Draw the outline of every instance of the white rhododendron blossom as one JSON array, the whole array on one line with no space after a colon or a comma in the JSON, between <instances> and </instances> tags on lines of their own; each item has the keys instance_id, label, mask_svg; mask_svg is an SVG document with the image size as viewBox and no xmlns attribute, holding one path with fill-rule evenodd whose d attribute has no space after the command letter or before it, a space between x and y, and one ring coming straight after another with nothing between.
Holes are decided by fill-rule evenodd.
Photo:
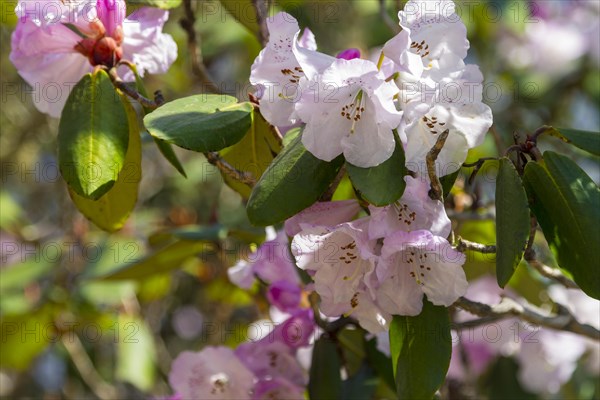
<instances>
[{"instance_id":1,"label":"white rhododendron blossom","mask_svg":"<svg viewBox=\"0 0 600 400\"><path fill-rule=\"evenodd\" d=\"M437 174L443 176L455 172L465 160L468 150L481 144L492 122L491 109L482 102L483 77L477 66L464 63L469 47L465 26L455 11L455 4L450 0L410 0L399 14L400 25L403 30L384 45L379 63L361 59L359 50L351 49L340 52L336 58L318 52L311 32L306 30L301 38L297 21L288 14L280 13L268 21L270 41L254 62L250 80L259 90L261 111L268 121L281 127L303 124L302 143L317 158L330 161L342 154L349 163L364 168L375 167L390 158L396 148L393 130L397 130L405 150L407 167L425 177L425 156L446 129L450 133L436 162Z\"/></svg>"},{"instance_id":2,"label":"white rhododendron blossom","mask_svg":"<svg viewBox=\"0 0 600 400\"><path fill-rule=\"evenodd\" d=\"M311 31L307 28L298 40L300 29L297 22L291 15L282 12L267 20L270 38L266 46L260 53L251 68L250 82L260 87L260 99L261 113L271 124L279 126L287 126L295 122L294 112L295 98L299 95L298 90L300 79L304 77L304 73L292 50L295 43L307 49L313 54L317 54L315 38Z\"/></svg>"},{"instance_id":3,"label":"white rhododendron blossom","mask_svg":"<svg viewBox=\"0 0 600 400\"><path fill-rule=\"evenodd\" d=\"M436 305L450 306L461 296L465 294L468 284L462 266L466 259L465 255L454 250L444 238L432 235L429 231L421 230L408 233L399 231L384 239L380 263L377 271L378 279L382 283L377 293L377 297L384 310L395 315L416 315L420 313L422 306L422 295L426 294L429 301Z\"/></svg>"},{"instance_id":4,"label":"white rhododendron blossom","mask_svg":"<svg viewBox=\"0 0 600 400\"><path fill-rule=\"evenodd\" d=\"M383 207L369 206L371 215L369 226L369 236L374 239L387 237L400 230L407 232L423 229L427 229L434 234L446 238L451 232L451 223L441 202L430 198L428 194L429 188L429 183L419 178L405 176L406 186L403 196L393 204Z\"/></svg>"},{"instance_id":5,"label":"white rhododendron blossom","mask_svg":"<svg viewBox=\"0 0 600 400\"><path fill-rule=\"evenodd\" d=\"M318 158L329 161L343 153L348 162L359 167L372 167L380 164L391 156L395 147L393 131L400 123L402 114L396 110L393 99L398 90L393 83L385 81L385 77L371 61L358 59L347 60L339 58L320 74L314 76L303 85L300 99L296 105L297 114L306 124L302 137L302 141L306 148ZM302 66L306 71L307 67L303 62Z\"/></svg>"}]
</instances>

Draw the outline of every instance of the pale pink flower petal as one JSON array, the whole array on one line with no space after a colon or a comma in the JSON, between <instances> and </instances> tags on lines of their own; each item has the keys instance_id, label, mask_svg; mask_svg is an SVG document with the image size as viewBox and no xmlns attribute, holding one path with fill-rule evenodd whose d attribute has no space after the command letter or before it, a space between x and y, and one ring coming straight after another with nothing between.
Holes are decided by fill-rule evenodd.
<instances>
[{"instance_id":1,"label":"pale pink flower petal","mask_svg":"<svg viewBox=\"0 0 600 400\"><path fill-rule=\"evenodd\" d=\"M224 347L207 347L196 353L187 351L180 353L173 362L171 371L169 375L169 382L172 388L184 399L220 399L224 400L239 399L248 399L254 384L254 375L236 356L232 349Z\"/></svg>"}]
</instances>

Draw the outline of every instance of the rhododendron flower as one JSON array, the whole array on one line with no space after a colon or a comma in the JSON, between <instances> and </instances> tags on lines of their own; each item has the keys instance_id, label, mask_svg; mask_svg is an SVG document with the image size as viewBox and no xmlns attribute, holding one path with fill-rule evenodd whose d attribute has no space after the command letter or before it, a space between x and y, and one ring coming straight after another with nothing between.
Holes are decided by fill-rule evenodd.
<instances>
[{"instance_id":1,"label":"rhododendron flower","mask_svg":"<svg viewBox=\"0 0 600 400\"><path fill-rule=\"evenodd\" d=\"M285 379L277 377L277 378L266 380L260 380L255 386L252 400L270 400L275 399L298 400L304 400L305 398L304 391L305 393L305 388L293 384Z\"/></svg>"},{"instance_id":2,"label":"rhododendron flower","mask_svg":"<svg viewBox=\"0 0 600 400\"><path fill-rule=\"evenodd\" d=\"M164 73L177 58L177 46L170 36L162 33L162 28L168 17L168 11L152 8L142 8L127 18L125 0L93 0L77 2L58 2L50 0L20 0L15 11L19 18L12 36L10 59L24 80L34 88L34 103L39 110L54 117L59 117L72 87L87 73L92 71L94 66L101 65L111 68L121 60L128 60L136 64L139 73ZM124 73L123 78L130 81L134 79L132 73Z\"/></svg>"},{"instance_id":3,"label":"rhododendron flower","mask_svg":"<svg viewBox=\"0 0 600 400\"><path fill-rule=\"evenodd\" d=\"M286 280L279 280L270 284L266 294L269 303L284 312L290 312L298 308L301 300L301 295L302 291L299 285Z\"/></svg>"},{"instance_id":4,"label":"rhododendron flower","mask_svg":"<svg viewBox=\"0 0 600 400\"><path fill-rule=\"evenodd\" d=\"M294 108L297 98L300 79L305 75L292 50L295 43L299 46L306 49L313 55L317 56L315 39L311 31L307 28L299 39L300 28L297 21L289 14L281 12L272 17L267 19L267 25L269 32L269 41L264 49L260 53L251 67L250 83L259 87L259 93L261 114L272 124L278 126L288 126L295 123Z\"/></svg>"},{"instance_id":5,"label":"rhododendron flower","mask_svg":"<svg viewBox=\"0 0 600 400\"><path fill-rule=\"evenodd\" d=\"M308 80L302 87L300 99L296 105L296 111L301 120L306 123L302 136L302 143L316 157L329 162L343 153L347 161L359 167L373 167L387 160L392 154L395 148L395 142L392 130L399 126L403 114L396 110L393 99L399 90L393 82L386 82L386 78L371 61L359 59L338 59L321 73L311 75L306 71L317 68L311 67L311 59L299 62Z\"/></svg>"},{"instance_id":6,"label":"rhododendron flower","mask_svg":"<svg viewBox=\"0 0 600 400\"><path fill-rule=\"evenodd\" d=\"M255 281L257 277L268 284L281 280L285 280L295 285L299 285L300 281L289 247L288 239L283 231L276 233L273 230L273 235L267 237L268 240L261 244L257 251L249 255L248 260L241 260L234 266L228 269L228 273L229 279L238 286L245 289L250 288Z\"/></svg>"},{"instance_id":7,"label":"rhododendron flower","mask_svg":"<svg viewBox=\"0 0 600 400\"><path fill-rule=\"evenodd\" d=\"M409 33L411 41L409 51L419 56L422 60L424 71L439 67L438 63L450 53L455 55L462 59L466 57L469 45L466 35L466 28L455 11L455 3L451 0L409 0L403 10L398 13L400 24L404 30Z\"/></svg>"},{"instance_id":8,"label":"rhododendron flower","mask_svg":"<svg viewBox=\"0 0 600 400\"><path fill-rule=\"evenodd\" d=\"M373 294L377 283L375 276L375 242L369 240L367 232L368 218L331 227L312 227L304 224L305 229L294 237L292 244L292 251L295 256L299 267L312 273L315 283L314 287L321 299L320 310L324 315L334 317L342 315L353 315L364 328L374 333L387 329L391 316L379 309Z\"/></svg>"},{"instance_id":9,"label":"rhododendron flower","mask_svg":"<svg viewBox=\"0 0 600 400\"><path fill-rule=\"evenodd\" d=\"M466 260L465 255L454 250L444 238L432 235L431 232L421 230L408 233L400 231L384 239L381 255L377 271L377 276L381 284L376 293L378 302L384 311L394 315L416 315L421 312L423 294L426 294L429 301L436 305L450 306L461 296L465 294L468 284L462 266Z\"/></svg>"},{"instance_id":10,"label":"rhododendron flower","mask_svg":"<svg viewBox=\"0 0 600 400\"><path fill-rule=\"evenodd\" d=\"M427 230L438 236L447 237L451 230L451 222L446 214L444 206L440 201L431 199L428 194L430 184L422 179L405 176L406 188L401 198L393 204L383 207L369 206L371 217L369 223L369 235L371 239L384 238L391 235L397 231L409 232L419 230Z\"/></svg>"},{"instance_id":11,"label":"rhododendron flower","mask_svg":"<svg viewBox=\"0 0 600 400\"><path fill-rule=\"evenodd\" d=\"M224 347L207 347L196 353L187 351L180 353L173 362L171 371L169 375L169 382L172 388L184 399L221 399L225 400L236 399L249 399L255 378L253 374L237 357L231 349Z\"/></svg>"},{"instance_id":12,"label":"rhododendron flower","mask_svg":"<svg viewBox=\"0 0 600 400\"><path fill-rule=\"evenodd\" d=\"M440 134L447 130L449 134L444 145L435 162L437 175L441 177L459 170L467 155L468 149L478 146L482 143L488 130L492 124L492 114L490 108L485 104L477 102L476 103L448 104L436 104L426 114L407 125L402 130L406 136L405 148L406 154L406 163L409 169L414 169L420 172L426 171L425 161L427 154L436 143Z\"/></svg>"},{"instance_id":13,"label":"rhododendron flower","mask_svg":"<svg viewBox=\"0 0 600 400\"><path fill-rule=\"evenodd\" d=\"M300 224L306 224L328 226L332 226L352 220L355 215L361 210L360 206L357 200L348 200L325 202L317 202L308 208L301 211L294 216L285 221L285 231L288 236L292 237L302 230Z\"/></svg>"},{"instance_id":14,"label":"rhododendron flower","mask_svg":"<svg viewBox=\"0 0 600 400\"><path fill-rule=\"evenodd\" d=\"M400 90L399 101L404 114L402 124L399 129L400 138L405 146L407 166L424 174L426 154L431 150L441 133L448 129L449 135L441 152L436 161L437 174L442 177L457 170L466 158L468 149L481 144L487 131L492 124L492 114L490 108L482 102L483 77L477 66L463 63L469 47L465 26L455 11L455 4L450 0L410 0L398 14L403 31L387 42L383 49L386 60L393 61Z\"/></svg>"},{"instance_id":15,"label":"rhododendron flower","mask_svg":"<svg viewBox=\"0 0 600 400\"><path fill-rule=\"evenodd\" d=\"M307 382L307 378L306 373L295 358L295 351L280 341L269 340L269 335L267 337L257 342L249 342L241 344L235 351L236 355L245 366L259 379L267 379L282 378L298 386L304 386Z\"/></svg>"}]
</instances>

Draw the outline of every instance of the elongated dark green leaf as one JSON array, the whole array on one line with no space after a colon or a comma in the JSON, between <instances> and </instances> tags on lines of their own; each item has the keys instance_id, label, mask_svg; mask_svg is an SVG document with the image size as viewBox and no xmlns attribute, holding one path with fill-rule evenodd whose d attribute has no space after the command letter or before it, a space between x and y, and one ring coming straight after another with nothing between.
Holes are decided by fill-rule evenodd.
<instances>
[{"instance_id":1,"label":"elongated dark green leaf","mask_svg":"<svg viewBox=\"0 0 600 400\"><path fill-rule=\"evenodd\" d=\"M418 316L394 316L390 329L390 346L398 396L398 399L431 400L444 381L449 366L452 349L450 331L450 323L448 311L445 307L435 306L428 301L424 299L423 310Z\"/></svg>"},{"instance_id":2,"label":"elongated dark green leaf","mask_svg":"<svg viewBox=\"0 0 600 400\"><path fill-rule=\"evenodd\" d=\"M458 177L460 173L460 169L449 175L446 175L440 178L440 182L442 186L444 199L445 198L447 198Z\"/></svg>"},{"instance_id":3,"label":"elongated dark green leaf","mask_svg":"<svg viewBox=\"0 0 600 400\"><path fill-rule=\"evenodd\" d=\"M187 178L187 175L185 171L183 166L175 153L170 143L160 139L153 137L154 141L162 155L166 158L173 167L175 167L178 172L183 176Z\"/></svg>"},{"instance_id":4,"label":"elongated dark green leaf","mask_svg":"<svg viewBox=\"0 0 600 400\"><path fill-rule=\"evenodd\" d=\"M59 162L61 173L70 188L79 195L86 198L96 200L106 193L114 184L123 166L128 146L129 136L128 119L121 99L105 71L99 70L93 74L86 74L74 88L66 102L60 121L58 138Z\"/></svg>"},{"instance_id":5,"label":"elongated dark green leaf","mask_svg":"<svg viewBox=\"0 0 600 400\"><path fill-rule=\"evenodd\" d=\"M247 205L247 211L250 222L255 225L262 226L272 225L281 222L313 204L328 187L338 172L343 162L342 155L331 162L326 162L317 158L305 149L301 141L301 134L292 140L274 160L264 173L253 189Z\"/></svg>"},{"instance_id":6,"label":"elongated dark green leaf","mask_svg":"<svg viewBox=\"0 0 600 400\"><path fill-rule=\"evenodd\" d=\"M136 111L130 103L124 103L129 122L129 143L123 166L114 184L106 193L96 200L91 200L78 195L74 190L69 190L70 197L80 212L98 227L108 232L113 232L122 228L136 205L138 194L139 184L141 180L141 149L140 128L138 124L138 116Z\"/></svg>"},{"instance_id":7,"label":"elongated dark green leaf","mask_svg":"<svg viewBox=\"0 0 600 400\"><path fill-rule=\"evenodd\" d=\"M529 234L530 226L530 213L526 193L521 180L513 164L507 157L500 159L496 185L495 203L496 209L496 273L499 286L503 287L507 284L521 260Z\"/></svg>"},{"instance_id":8,"label":"elongated dark green leaf","mask_svg":"<svg viewBox=\"0 0 600 400\"><path fill-rule=\"evenodd\" d=\"M550 135L554 136L583 150L595 155L600 156L600 132L585 131L563 128L553 128L548 131Z\"/></svg>"},{"instance_id":9,"label":"elongated dark green leaf","mask_svg":"<svg viewBox=\"0 0 600 400\"><path fill-rule=\"evenodd\" d=\"M222 95L210 95L204 94L179 99L165 104L148 115L144 119L145 126L150 134L155 137L186 149L201 152L216 151L232 145L241 140L251 126L253 106L249 102L239 103L234 97Z\"/></svg>"},{"instance_id":10,"label":"elongated dark green leaf","mask_svg":"<svg viewBox=\"0 0 600 400\"><path fill-rule=\"evenodd\" d=\"M364 199L377 206L384 206L393 203L401 197L405 189L406 184L404 178L408 173L405 164L405 158L402 143L395 133L396 145L394 153L390 158L378 166L369 168L361 168L346 162L348 174L353 185Z\"/></svg>"},{"instance_id":11,"label":"elongated dark green leaf","mask_svg":"<svg viewBox=\"0 0 600 400\"><path fill-rule=\"evenodd\" d=\"M545 164L531 162L527 164L523 178L531 207L558 262L559 266L569 271L582 290L590 296L599 299L600 295L600 253L597 248L600 241L600 189L582 169L568 157L548 151L544 153Z\"/></svg>"},{"instance_id":12,"label":"elongated dark green leaf","mask_svg":"<svg viewBox=\"0 0 600 400\"><path fill-rule=\"evenodd\" d=\"M308 386L309 398L312 400L334 400L341 399L342 389L342 382L340 374L341 362L337 351L336 344L329 338L325 336L321 336L315 343L312 356L312 360L310 372L310 378Z\"/></svg>"},{"instance_id":13,"label":"elongated dark green leaf","mask_svg":"<svg viewBox=\"0 0 600 400\"><path fill-rule=\"evenodd\" d=\"M267 122L258 110L254 110L252 126L241 140L236 144L221 151L220 154L222 158L239 171L250 173L257 181L261 176L282 148L281 138L275 128ZM246 199L250 196L251 188L245 184L230 178L227 174L222 174L225 181L230 187L239 193Z\"/></svg>"}]
</instances>

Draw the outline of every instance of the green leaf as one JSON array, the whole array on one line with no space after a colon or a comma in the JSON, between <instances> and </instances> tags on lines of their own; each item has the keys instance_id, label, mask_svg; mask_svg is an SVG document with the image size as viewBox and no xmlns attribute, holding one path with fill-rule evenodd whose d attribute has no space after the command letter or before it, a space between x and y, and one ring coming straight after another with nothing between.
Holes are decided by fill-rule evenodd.
<instances>
[{"instance_id":1,"label":"green leaf","mask_svg":"<svg viewBox=\"0 0 600 400\"><path fill-rule=\"evenodd\" d=\"M522 258L530 230L530 213L526 193L521 180L512 162L504 156L500 161L496 184L495 204L496 212L496 275L499 286L504 287L509 281Z\"/></svg>"},{"instance_id":2,"label":"green leaf","mask_svg":"<svg viewBox=\"0 0 600 400\"><path fill-rule=\"evenodd\" d=\"M70 94L63 110L59 126L58 143L59 164L62 175L70 188L80 196L90 199L97 200L113 186L125 162L129 139L128 117L123 103L106 72L101 69L92 74L87 74L79 81Z\"/></svg>"},{"instance_id":3,"label":"green leaf","mask_svg":"<svg viewBox=\"0 0 600 400\"><path fill-rule=\"evenodd\" d=\"M342 351L345 363L345 367L350 377L356 374L359 370L366 356L364 339L365 331L358 329L344 329L336 335Z\"/></svg>"},{"instance_id":4,"label":"green leaf","mask_svg":"<svg viewBox=\"0 0 600 400\"><path fill-rule=\"evenodd\" d=\"M586 131L562 128L551 128L548 132L549 134L590 153L595 155L600 156L600 132Z\"/></svg>"},{"instance_id":5,"label":"green leaf","mask_svg":"<svg viewBox=\"0 0 600 400\"><path fill-rule=\"evenodd\" d=\"M118 280L143 279L149 276L170 271L181 267L182 263L187 259L208 250L212 250L212 244L202 241L198 241L180 240L169 244L140 261L124 265L98 277L99 278L109 280Z\"/></svg>"},{"instance_id":6,"label":"green leaf","mask_svg":"<svg viewBox=\"0 0 600 400\"><path fill-rule=\"evenodd\" d=\"M323 334L315 343L313 350L310 374L310 378L308 386L309 398L312 400L332 400L341 399L342 391L342 382L340 374L341 363L336 344L327 336Z\"/></svg>"},{"instance_id":7,"label":"green leaf","mask_svg":"<svg viewBox=\"0 0 600 400\"><path fill-rule=\"evenodd\" d=\"M175 167L178 172L183 176L187 178L187 175L185 171L183 166L175 153L170 143L160 139L153 137L154 141L162 155L166 158L173 167Z\"/></svg>"},{"instance_id":8,"label":"green leaf","mask_svg":"<svg viewBox=\"0 0 600 400\"><path fill-rule=\"evenodd\" d=\"M353 185L364 199L377 206L384 206L392 203L396 201L402 196L406 185L404 177L408 172L405 166L405 159L403 147L396 133L395 135L396 145L395 151L390 158L378 166L369 168L361 168L346 162L348 174Z\"/></svg>"},{"instance_id":9,"label":"green leaf","mask_svg":"<svg viewBox=\"0 0 600 400\"><path fill-rule=\"evenodd\" d=\"M253 106L250 102L238 103L236 98L224 95L211 95L203 94L179 99L165 104L146 116L143 121L149 133L154 137L168 142L183 148L199 152L217 151L230 146L241 140L251 126Z\"/></svg>"},{"instance_id":10,"label":"green leaf","mask_svg":"<svg viewBox=\"0 0 600 400\"><path fill-rule=\"evenodd\" d=\"M127 3L128 6L132 5L133 6L146 6L155 7L163 9L171 9L180 6L183 0L128 0ZM135 21L135 13L128 17Z\"/></svg>"},{"instance_id":11,"label":"green leaf","mask_svg":"<svg viewBox=\"0 0 600 400\"><path fill-rule=\"evenodd\" d=\"M175 167L180 174L187 178L185 171L182 165L174 151L171 145L163 140L153 137L153 139L158 148L161 153L173 167ZM139 74L135 65L131 64L126 64L134 74L136 79L136 87L139 93L143 96L147 98L148 97L146 89L143 81ZM152 109L142 106L144 111L144 115L151 113ZM174 0L177 1L181 0Z\"/></svg>"},{"instance_id":12,"label":"green leaf","mask_svg":"<svg viewBox=\"0 0 600 400\"><path fill-rule=\"evenodd\" d=\"M141 178L141 147L140 130L137 113L130 103L124 98L125 108L128 116L129 136L129 144L122 168L113 186L97 200L93 200L80 196L69 187L69 193L74 203L81 213L98 227L108 232L114 232L122 228L135 206L137 201L139 185Z\"/></svg>"},{"instance_id":13,"label":"green leaf","mask_svg":"<svg viewBox=\"0 0 600 400\"><path fill-rule=\"evenodd\" d=\"M142 391L148 392L153 387L155 371L156 353L152 332L144 320L138 317L121 314L118 320L119 333L117 350L116 379L127 382L132 384Z\"/></svg>"},{"instance_id":14,"label":"green leaf","mask_svg":"<svg viewBox=\"0 0 600 400\"><path fill-rule=\"evenodd\" d=\"M59 341L62 333L56 332L54 320L54 311L51 306L47 305L31 313L16 317L3 315L0 320L1 324L0 361L0 367L21 370L26 370L30 365L34 358L40 354L52 342Z\"/></svg>"},{"instance_id":15,"label":"green leaf","mask_svg":"<svg viewBox=\"0 0 600 400\"><path fill-rule=\"evenodd\" d=\"M277 130L264 119L258 110L254 110L252 125L241 141L232 146L225 149L220 152L222 158L239 171L250 173L257 181L261 176L282 148L281 139ZM223 174L225 182L233 189L239 193L246 199L250 196L251 191L250 187Z\"/></svg>"},{"instance_id":16,"label":"green leaf","mask_svg":"<svg viewBox=\"0 0 600 400\"><path fill-rule=\"evenodd\" d=\"M558 262L559 266L570 272L576 282L586 294L600 300L600 253L597 248L600 238L600 190L587 174L574 162L570 158L548 151L544 155L544 164L531 162L526 165L523 179L529 198L530 205Z\"/></svg>"},{"instance_id":17,"label":"green leaf","mask_svg":"<svg viewBox=\"0 0 600 400\"><path fill-rule=\"evenodd\" d=\"M379 382L372 367L368 363L364 362L358 366L359 367L356 373L343 381L342 388L342 394L341 398L345 400L359 400L372 399Z\"/></svg>"},{"instance_id":18,"label":"green leaf","mask_svg":"<svg viewBox=\"0 0 600 400\"><path fill-rule=\"evenodd\" d=\"M460 173L460 169L449 175L446 175L440 178L440 182L442 186L444 199L445 198L447 198L451 191L451 190L455 183Z\"/></svg>"},{"instance_id":19,"label":"green leaf","mask_svg":"<svg viewBox=\"0 0 600 400\"><path fill-rule=\"evenodd\" d=\"M390 346L398 396L399 399L430 400L443 383L449 366L452 349L450 330L450 322L448 310L441 306L435 306L423 298L423 308L422 313L414 317L406 316L394 316L390 329Z\"/></svg>"},{"instance_id":20,"label":"green leaf","mask_svg":"<svg viewBox=\"0 0 600 400\"><path fill-rule=\"evenodd\" d=\"M49 273L56 263L48 261L48 254L37 253L20 263L2 268L0 282L0 292L3 296L9 291L23 291L25 287L31 283L40 279ZM10 242L3 242L3 251L10 250ZM57 247L57 260L63 248ZM19 243L14 243L19 249L25 244ZM50 249L54 246L50 244L43 249Z\"/></svg>"},{"instance_id":21,"label":"green leaf","mask_svg":"<svg viewBox=\"0 0 600 400\"><path fill-rule=\"evenodd\" d=\"M256 12L252 0L220 0L220 2L227 11L236 18L237 21L239 22L251 32L256 35L259 32L260 28L257 21Z\"/></svg>"},{"instance_id":22,"label":"green leaf","mask_svg":"<svg viewBox=\"0 0 600 400\"><path fill-rule=\"evenodd\" d=\"M326 162L317 158L305 149L301 141L301 134L297 135L273 161L264 173L253 189L247 205L247 211L250 222L255 225L262 226L272 225L281 222L313 204L328 187L335 177L343 162L344 157L340 156L331 162Z\"/></svg>"},{"instance_id":23,"label":"green leaf","mask_svg":"<svg viewBox=\"0 0 600 400\"><path fill-rule=\"evenodd\" d=\"M367 341L365 347L367 359L369 363L386 386L391 390L395 391L396 386L393 371L391 358L381 352L377 348L377 338L370 339L372 340Z\"/></svg>"}]
</instances>

